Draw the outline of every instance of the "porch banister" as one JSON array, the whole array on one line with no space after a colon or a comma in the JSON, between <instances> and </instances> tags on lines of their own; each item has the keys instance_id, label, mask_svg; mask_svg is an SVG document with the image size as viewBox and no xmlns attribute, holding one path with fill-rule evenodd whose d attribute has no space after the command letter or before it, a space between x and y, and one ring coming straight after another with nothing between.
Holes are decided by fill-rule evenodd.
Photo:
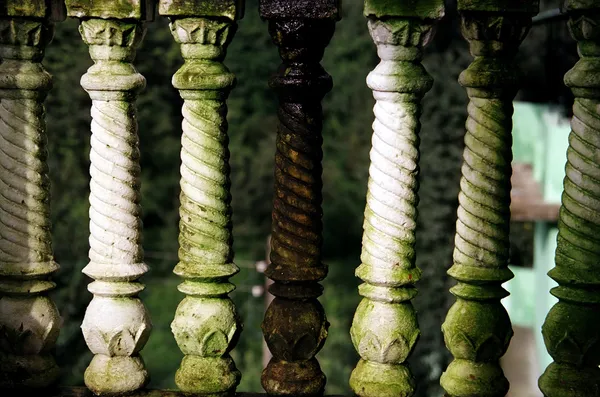
<instances>
[{"instance_id":1,"label":"porch banister","mask_svg":"<svg viewBox=\"0 0 600 397\"><path fill-rule=\"evenodd\" d=\"M279 96L277 147L275 159L275 193L273 210L271 263L265 273L274 283L269 290L275 297L267 309L262 327L266 342L273 356L262 376L262 384L269 395L310 396L323 394L325 378L315 357L325 342L328 325L323 308L317 298L322 292L322 287L318 282L326 276L327 268L322 262L321 254L322 240L322 178L322 113L321 100L332 87L332 79L319 64L340 15L339 0L260 0L260 15L268 21L270 34L279 51L283 63L269 83Z\"/></svg>"},{"instance_id":2,"label":"porch banister","mask_svg":"<svg viewBox=\"0 0 600 397\"><path fill-rule=\"evenodd\" d=\"M175 378L177 386L185 392L214 396L233 395L241 377L229 353L234 348L242 326L234 305L227 295L236 287L227 280L240 270L233 262L231 205L226 100L235 83L235 77L223 64L227 47L236 30L236 21L242 16L244 5L242 0L160 0L158 13L170 17L172 34L180 45L185 64L173 75L173 84L184 100L183 120L180 211L179 262L173 271L184 279L177 289L187 295L179 305L171 326L179 347L185 355Z\"/></svg>"},{"instance_id":3,"label":"porch banister","mask_svg":"<svg viewBox=\"0 0 600 397\"><path fill-rule=\"evenodd\" d=\"M372 90L375 99L373 133L361 262L355 273L365 282L358 289L364 298L357 308L351 329L352 341L361 358L350 379L350 385L357 395L363 397L382 397L413 396L416 385L406 362L420 335L416 314L410 301L416 294L415 284L422 274L415 264L415 235L418 197L419 141L421 98L432 86L433 80L421 64L422 50L434 35L434 23L444 15L444 0L421 1L418 8L407 2L390 2L386 0L366 0L364 11L372 38L376 45L381 62L367 77L367 83Z\"/></svg>"},{"instance_id":4,"label":"porch banister","mask_svg":"<svg viewBox=\"0 0 600 397\"><path fill-rule=\"evenodd\" d=\"M519 75L513 60L538 8L537 0L516 1L512 0L458 0L463 36L469 41L471 53L475 59L460 76L459 81L466 89L470 100L466 125L465 145L454 252L454 263L448 273L459 282L450 290L457 300L450 309L443 327L445 342L454 359L441 377L441 384L449 397L498 397L507 395L509 384L498 362L506 351L513 333L509 317L500 300L509 294L500 285L514 276L508 268L509 248L510 192L513 99L519 87Z\"/></svg>"},{"instance_id":5,"label":"porch banister","mask_svg":"<svg viewBox=\"0 0 600 397\"><path fill-rule=\"evenodd\" d=\"M66 0L68 15L82 20L79 29L84 42L88 45L94 64L81 79L81 84L92 100L90 210L90 262L82 271L95 280L87 288L95 295L87 309L81 328L88 346L95 355L87 369L84 378L86 386L97 395L113 395L135 391L148 383L148 373L139 353L147 341L152 326L149 316L142 302L137 296L145 287L137 281L149 269L143 260L142 239L142 225L140 217L140 170L135 99L145 85L145 80L132 65L136 49L145 34L145 21L150 20L154 11L152 5L136 0L125 0L117 2L110 0Z\"/></svg>"},{"instance_id":6,"label":"porch banister","mask_svg":"<svg viewBox=\"0 0 600 397\"><path fill-rule=\"evenodd\" d=\"M48 175L44 100L52 84L52 78L42 65L45 47L53 37L53 22L64 19L64 4L60 1L31 0L24 4L22 0L5 0L0 9L0 389L36 388L49 386L58 379L59 371L53 356L53 350L59 334L61 319L57 308L47 293L56 286L49 278L59 267L53 257L50 218L50 183Z\"/></svg>"},{"instance_id":7,"label":"porch banister","mask_svg":"<svg viewBox=\"0 0 600 397\"><path fill-rule=\"evenodd\" d=\"M559 219L555 266L548 274L559 284L550 292L559 300L548 313L542 331L546 347L554 362L548 366L539 381L540 389L546 397L585 397L600 396L600 282L600 26L600 1L567 0L564 7L569 14L568 26L573 37L578 43L580 59L565 76L565 82L575 96L567 156L566 172Z\"/></svg>"}]
</instances>

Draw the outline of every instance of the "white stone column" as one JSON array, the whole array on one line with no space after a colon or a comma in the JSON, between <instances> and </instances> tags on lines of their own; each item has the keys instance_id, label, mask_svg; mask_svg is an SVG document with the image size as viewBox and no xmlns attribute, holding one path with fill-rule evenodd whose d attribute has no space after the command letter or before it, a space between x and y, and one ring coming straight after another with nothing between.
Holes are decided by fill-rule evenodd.
<instances>
[{"instance_id":1,"label":"white stone column","mask_svg":"<svg viewBox=\"0 0 600 397\"><path fill-rule=\"evenodd\" d=\"M117 395L134 391L144 387L150 378L139 353L150 335L151 322L145 307L137 296L145 287L137 281L149 269L143 260L140 197L140 173L136 110L135 100L138 94L145 86L145 80L132 65L136 49L145 34L144 22L153 11L133 0L124 2L67 0L68 14L81 19L80 32L94 62L80 81L92 100L90 210L90 261L83 272L95 280L87 287L94 296L85 314L82 329L88 347L95 355L85 373L85 383L90 390L99 395Z\"/></svg>"}]
</instances>

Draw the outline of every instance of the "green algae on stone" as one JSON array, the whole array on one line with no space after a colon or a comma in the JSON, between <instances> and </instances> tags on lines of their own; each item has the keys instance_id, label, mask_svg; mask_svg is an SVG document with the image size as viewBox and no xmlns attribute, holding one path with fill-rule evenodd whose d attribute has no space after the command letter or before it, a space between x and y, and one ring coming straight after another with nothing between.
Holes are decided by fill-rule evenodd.
<instances>
[{"instance_id":1,"label":"green algae on stone","mask_svg":"<svg viewBox=\"0 0 600 397\"><path fill-rule=\"evenodd\" d=\"M184 18L187 17L194 17L213 18L224 17L234 21L241 19L244 14L245 4L245 0L215 0L211 1L203 0L162 0L158 2L158 8L159 14L164 16Z\"/></svg>"},{"instance_id":2,"label":"green algae on stone","mask_svg":"<svg viewBox=\"0 0 600 397\"><path fill-rule=\"evenodd\" d=\"M519 2L515 10L510 8L515 2L510 0L492 3L486 0L471 1L459 1L463 35L469 42L474 61L459 77L459 81L466 89L470 99L466 124L465 145L454 252L453 257L454 263L447 273L459 282L451 290L457 299L449 311L442 327L445 343L454 358L439 381L449 397L501 397L506 395L509 385L498 362L506 351L513 333L508 315L500 300L508 294L501 284L514 276L508 267L510 210L512 103L519 86L519 79L513 58L531 23L531 17L537 10L537 0Z\"/></svg>"},{"instance_id":3,"label":"green algae on stone","mask_svg":"<svg viewBox=\"0 0 600 397\"><path fill-rule=\"evenodd\" d=\"M350 385L356 395L363 397L410 397L415 394L416 386L407 362L420 336L416 312L411 302L417 292L415 285L421 277L421 270L415 266L415 251L418 191L419 134L420 130L421 99L432 86L433 80L421 63L423 47L432 39L435 20L443 17L444 9L442 1L401 2L366 0L364 10L371 36L377 47L381 62L366 78L376 100L373 130L370 175L365 213L361 264L355 272L364 282L359 288L359 292L364 298L356 309L350 333L353 343L361 358L350 378Z\"/></svg>"},{"instance_id":4,"label":"green algae on stone","mask_svg":"<svg viewBox=\"0 0 600 397\"><path fill-rule=\"evenodd\" d=\"M83 18L122 19L145 20L152 21L154 14L154 0L121 0L117 1L109 0L65 0L67 11L67 15L71 17Z\"/></svg>"},{"instance_id":5,"label":"green algae on stone","mask_svg":"<svg viewBox=\"0 0 600 397\"><path fill-rule=\"evenodd\" d=\"M600 294L600 250L597 237L600 232L600 183L598 161L600 129L600 15L600 2L588 0L568 0L564 8L571 14L568 23L573 38L577 40L580 59L565 76L565 83L572 91L575 97L565 172L564 189L559 217L555 267L548 273L559 285L550 291L559 300L550 310L542 327L542 332L546 347L553 360L539 379L539 386L545 397L571 397L598 396L600 388Z\"/></svg>"},{"instance_id":6,"label":"green algae on stone","mask_svg":"<svg viewBox=\"0 0 600 397\"><path fill-rule=\"evenodd\" d=\"M0 88L1 113L0 134L3 143L10 143L0 167L0 179L4 187L9 186L10 194L5 194L0 203L0 211L4 214L0 229L0 249L2 256L0 263L0 389L35 389L49 387L57 381L60 372L53 355L61 324L60 316L54 303L46 294L56 286L49 277L60 268L53 258L49 204L50 188L47 161L45 111L44 101L52 85L52 77L41 64L45 48L52 38L53 32L52 22L61 20L64 12L60 1L7 0L0 5Z\"/></svg>"},{"instance_id":7,"label":"green algae on stone","mask_svg":"<svg viewBox=\"0 0 600 397\"><path fill-rule=\"evenodd\" d=\"M395 0L364 0L364 14L367 18L371 16L380 19L394 17L413 17L421 19L433 19L431 20L441 19L445 13L444 0L405 0L401 1Z\"/></svg>"},{"instance_id":8,"label":"green algae on stone","mask_svg":"<svg viewBox=\"0 0 600 397\"><path fill-rule=\"evenodd\" d=\"M58 21L64 19L64 5L62 0L5 0L0 3L0 17L3 16L24 18L47 19Z\"/></svg>"},{"instance_id":9,"label":"green algae on stone","mask_svg":"<svg viewBox=\"0 0 600 397\"><path fill-rule=\"evenodd\" d=\"M196 1L160 0L158 13L171 18L170 30L175 40L180 45L184 63L171 80L183 99L182 150L179 243L179 262L173 271L184 280L177 289L187 295L178 306L171 328L180 349L185 355L175 377L175 382L181 391L206 396L233 396L241 376L229 354L236 344L243 325L228 294L236 288L227 280L240 270L233 262L231 202L228 158L227 113L226 99L236 82L235 77L223 63L227 47L236 32L236 21L243 15L244 1L214 0Z\"/></svg>"},{"instance_id":10,"label":"green algae on stone","mask_svg":"<svg viewBox=\"0 0 600 397\"><path fill-rule=\"evenodd\" d=\"M506 15L510 15L510 13L526 13L534 15L537 14L539 7L539 0L458 0L457 2L459 11L490 12L495 12Z\"/></svg>"}]
</instances>

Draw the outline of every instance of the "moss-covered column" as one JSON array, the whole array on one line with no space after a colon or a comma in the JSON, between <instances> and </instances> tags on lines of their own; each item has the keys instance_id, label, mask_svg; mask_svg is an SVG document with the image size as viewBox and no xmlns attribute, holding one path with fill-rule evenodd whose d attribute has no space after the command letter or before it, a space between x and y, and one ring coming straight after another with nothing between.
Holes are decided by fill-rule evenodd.
<instances>
[{"instance_id":1,"label":"moss-covered column","mask_svg":"<svg viewBox=\"0 0 600 397\"><path fill-rule=\"evenodd\" d=\"M0 7L0 388L33 388L49 386L58 378L59 371L52 354L59 332L61 321L57 308L47 294L56 285L48 278L59 268L53 257L50 218L50 183L48 175L44 100L53 83L51 77L41 64L46 46L53 37L53 22L64 18L64 6L61 1L27 0L5 0Z\"/></svg>"},{"instance_id":2,"label":"moss-covered column","mask_svg":"<svg viewBox=\"0 0 600 397\"><path fill-rule=\"evenodd\" d=\"M573 38L577 40L580 59L565 77L565 82L571 89L575 97L567 155L566 173L559 222L555 266L548 274L560 285L550 292L560 300L549 312L542 329L545 344L553 360L539 380L539 385L545 397L587 397L600 395L600 291L600 0L568 0L564 5L570 16L568 23Z\"/></svg>"},{"instance_id":3,"label":"moss-covered column","mask_svg":"<svg viewBox=\"0 0 600 397\"><path fill-rule=\"evenodd\" d=\"M364 13L368 20L369 31L376 45L381 62L368 76L367 81L376 99L370 167L361 261L356 273L364 282L358 289L364 298L357 308L351 330L353 343L361 358L350 379L350 384L356 395L363 397L388 397L412 396L415 391L414 380L406 362L414 347L420 333L415 311L410 301L416 294L415 283L420 279L420 271L415 265L415 236L418 181L419 141L421 98L431 88L433 81L421 64L422 48L432 39L435 21L444 15L444 3L440 0L421 1L421 7L416 9L407 3L397 2L392 5L386 0L366 0Z\"/></svg>"},{"instance_id":4,"label":"moss-covered column","mask_svg":"<svg viewBox=\"0 0 600 397\"><path fill-rule=\"evenodd\" d=\"M229 354L235 345L242 325L228 294L236 287L227 280L239 270L233 262L231 206L228 141L226 116L227 112L226 99L235 83L235 77L223 64L227 47L236 30L236 20L242 16L243 0L206 0L184 1L160 0L159 13L170 17L173 36L180 45L185 63L173 77L173 84L180 92L183 99L183 121L180 211L179 262L174 271L185 280L178 289L187 295L179 305L171 327L180 348L185 355L175 379L181 391L213 396L233 395L240 380L240 374Z\"/></svg>"},{"instance_id":5,"label":"moss-covered column","mask_svg":"<svg viewBox=\"0 0 600 397\"><path fill-rule=\"evenodd\" d=\"M270 81L270 85L277 93L279 98L277 142L275 161L275 193L273 210L271 263L265 273L275 283L269 288L275 298L268 307L262 327L266 342L273 356L262 376L262 384L269 395L309 396L322 395L326 381L315 356L324 344L328 325L323 308L317 299L323 288L318 282L326 276L327 270L321 259L322 236L321 181L322 167L322 113L321 100L332 87L332 80L319 63L334 31L335 23L340 14L340 5L338 0L260 0L260 15L268 21L270 34L279 51L283 63Z\"/></svg>"},{"instance_id":6,"label":"moss-covered column","mask_svg":"<svg viewBox=\"0 0 600 397\"><path fill-rule=\"evenodd\" d=\"M89 348L95 355L85 373L85 383L95 394L114 395L133 391L143 387L148 381L148 373L139 354L150 334L151 324L148 314L138 295L145 287L137 281L149 269L143 261L140 211L140 171L135 98L145 85L145 80L132 65L136 49L145 34L144 22L153 15L153 8L136 0L116 1L66 0L68 15L81 19L80 32L94 62L80 82L92 99L90 210L90 262L82 271L95 280L87 287L94 296L86 312L82 325L82 331Z\"/></svg>"},{"instance_id":7,"label":"moss-covered column","mask_svg":"<svg viewBox=\"0 0 600 397\"><path fill-rule=\"evenodd\" d=\"M419 117L421 113L421 98L431 87L433 80L421 64L422 50L432 37L435 20L444 16L444 1L434 0L420 3L422 7L416 9L406 3L397 2L392 5L386 0L365 0L365 14L381 63L368 75L367 82L376 100L368 187L361 262L355 274L365 282L359 288L360 294L365 297L358 306L350 332L355 348L362 358L350 377L350 384L355 393L362 397L385 397L412 396L415 391L414 380L406 363L419 337L419 328L415 311L410 301L416 294L415 284L422 274L415 264L415 233L417 216L419 157Z\"/></svg>"},{"instance_id":8,"label":"moss-covered column","mask_svg":"<svg viewBox=\"0 0 600 397\"><path fill-rule=\"evenodd\" d=\"M470 99L466 127L465 145L454 252L454 264L448 273L459 282L450 292L458 299L450 309L443 327L446 345L455 358L441 377L441 385L450 397L498 397L506 395L509 385L498 362L506 351L513 333L509 317L500 300L509 294L500 285L514 276L508 268L510 206L512 103L519 86L519 75L513 60L521 41L527 34L533 14L537 12L537 0L518 1L504 0L493 2L485 0L459 0L458 7L461 14L463 35L469 42L474 61L460 76L459 81L466 88Z\"/></svg>"}]
</instances>

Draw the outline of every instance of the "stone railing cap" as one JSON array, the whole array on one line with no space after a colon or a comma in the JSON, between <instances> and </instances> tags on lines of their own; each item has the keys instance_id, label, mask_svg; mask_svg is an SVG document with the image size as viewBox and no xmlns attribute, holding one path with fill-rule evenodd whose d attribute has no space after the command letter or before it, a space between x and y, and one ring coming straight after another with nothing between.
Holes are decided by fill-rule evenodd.
<instances>
[{"instance_id":1,"label":"stone railing cap","mask_svg":"<svg viewBox=\"0 0 600 397\"><path fill-rule=\"evenodd\" d=\"M365 0L364 10L364 14L367 18L372 16L377 18L392 17L410 17L428 19L441 19L444 15L445 11L444 4L444 0Z\"/></svg>"},{"instance_id":2,"label":"stone railing cap","mask_svg":"<svg viewBox=\"0 0 600 397\"><path fill-rule=\"evenodd\" d=\"M0 2L0 17L12 17L33 18L48 19L54 21L61 21L65 19L66 13L64 3L62 0L5 0Z\"/></svg>"},{"instance_id":3,"label":"stone railing cap","mask_svg":"<svg viewBox=\"0 0 600 397\"><path fill-rule=\"evenodd\" d=\"M537 14L539 10L539 0L458 0L458 10L461 11L495 12L504 13L509 13L513 12L518 13L524 13Z\"/></svg>"},{"instance_id":4,"label":"stone railing cap","mask_svg":"<svg viewBox=\"0 0 600 397\"><path fill-rule=\"evenodd\" d=\"M308 19L339 19L341 16L341 0L260 0L260 14L262 18L267 19L305 18Z\"/></svg>"},{"instance_id":5,"label":"stone railing cap","mask_svg":"<svg viewBox=\"0 0 600 397\"><path fill-rule=\"evenodd\" d=\"M167 16L190 17L223 17L231 19L233 21L241 19L244 14L245 0L159 0L158 11L160 15Z\"/></svg>"},{"instance_id":6,"label":"stone railing cap","mask_svg":"<svg viewBox=\"0 0 600 397\"><path fill-rule=\"evenodd\" d=\"M145 21L149 21L153 20L154 14L155 0L122 0L118 1L112 0L65 0L67 11L67 15L71 17L84 18L121 19L129 19Z\"/></svg>"},{"instance_id":7,"label":"stone railing cap","mask_svg":"<svg viewBox=\"0 0 600 397\"><path fill-rule=\"evenodd\" d=\"M565 0L562 4L562 8L564 11L581 10L589 10L596 9L600 11L600 3L596 0Z\"/></svg>"}]
</instances>

